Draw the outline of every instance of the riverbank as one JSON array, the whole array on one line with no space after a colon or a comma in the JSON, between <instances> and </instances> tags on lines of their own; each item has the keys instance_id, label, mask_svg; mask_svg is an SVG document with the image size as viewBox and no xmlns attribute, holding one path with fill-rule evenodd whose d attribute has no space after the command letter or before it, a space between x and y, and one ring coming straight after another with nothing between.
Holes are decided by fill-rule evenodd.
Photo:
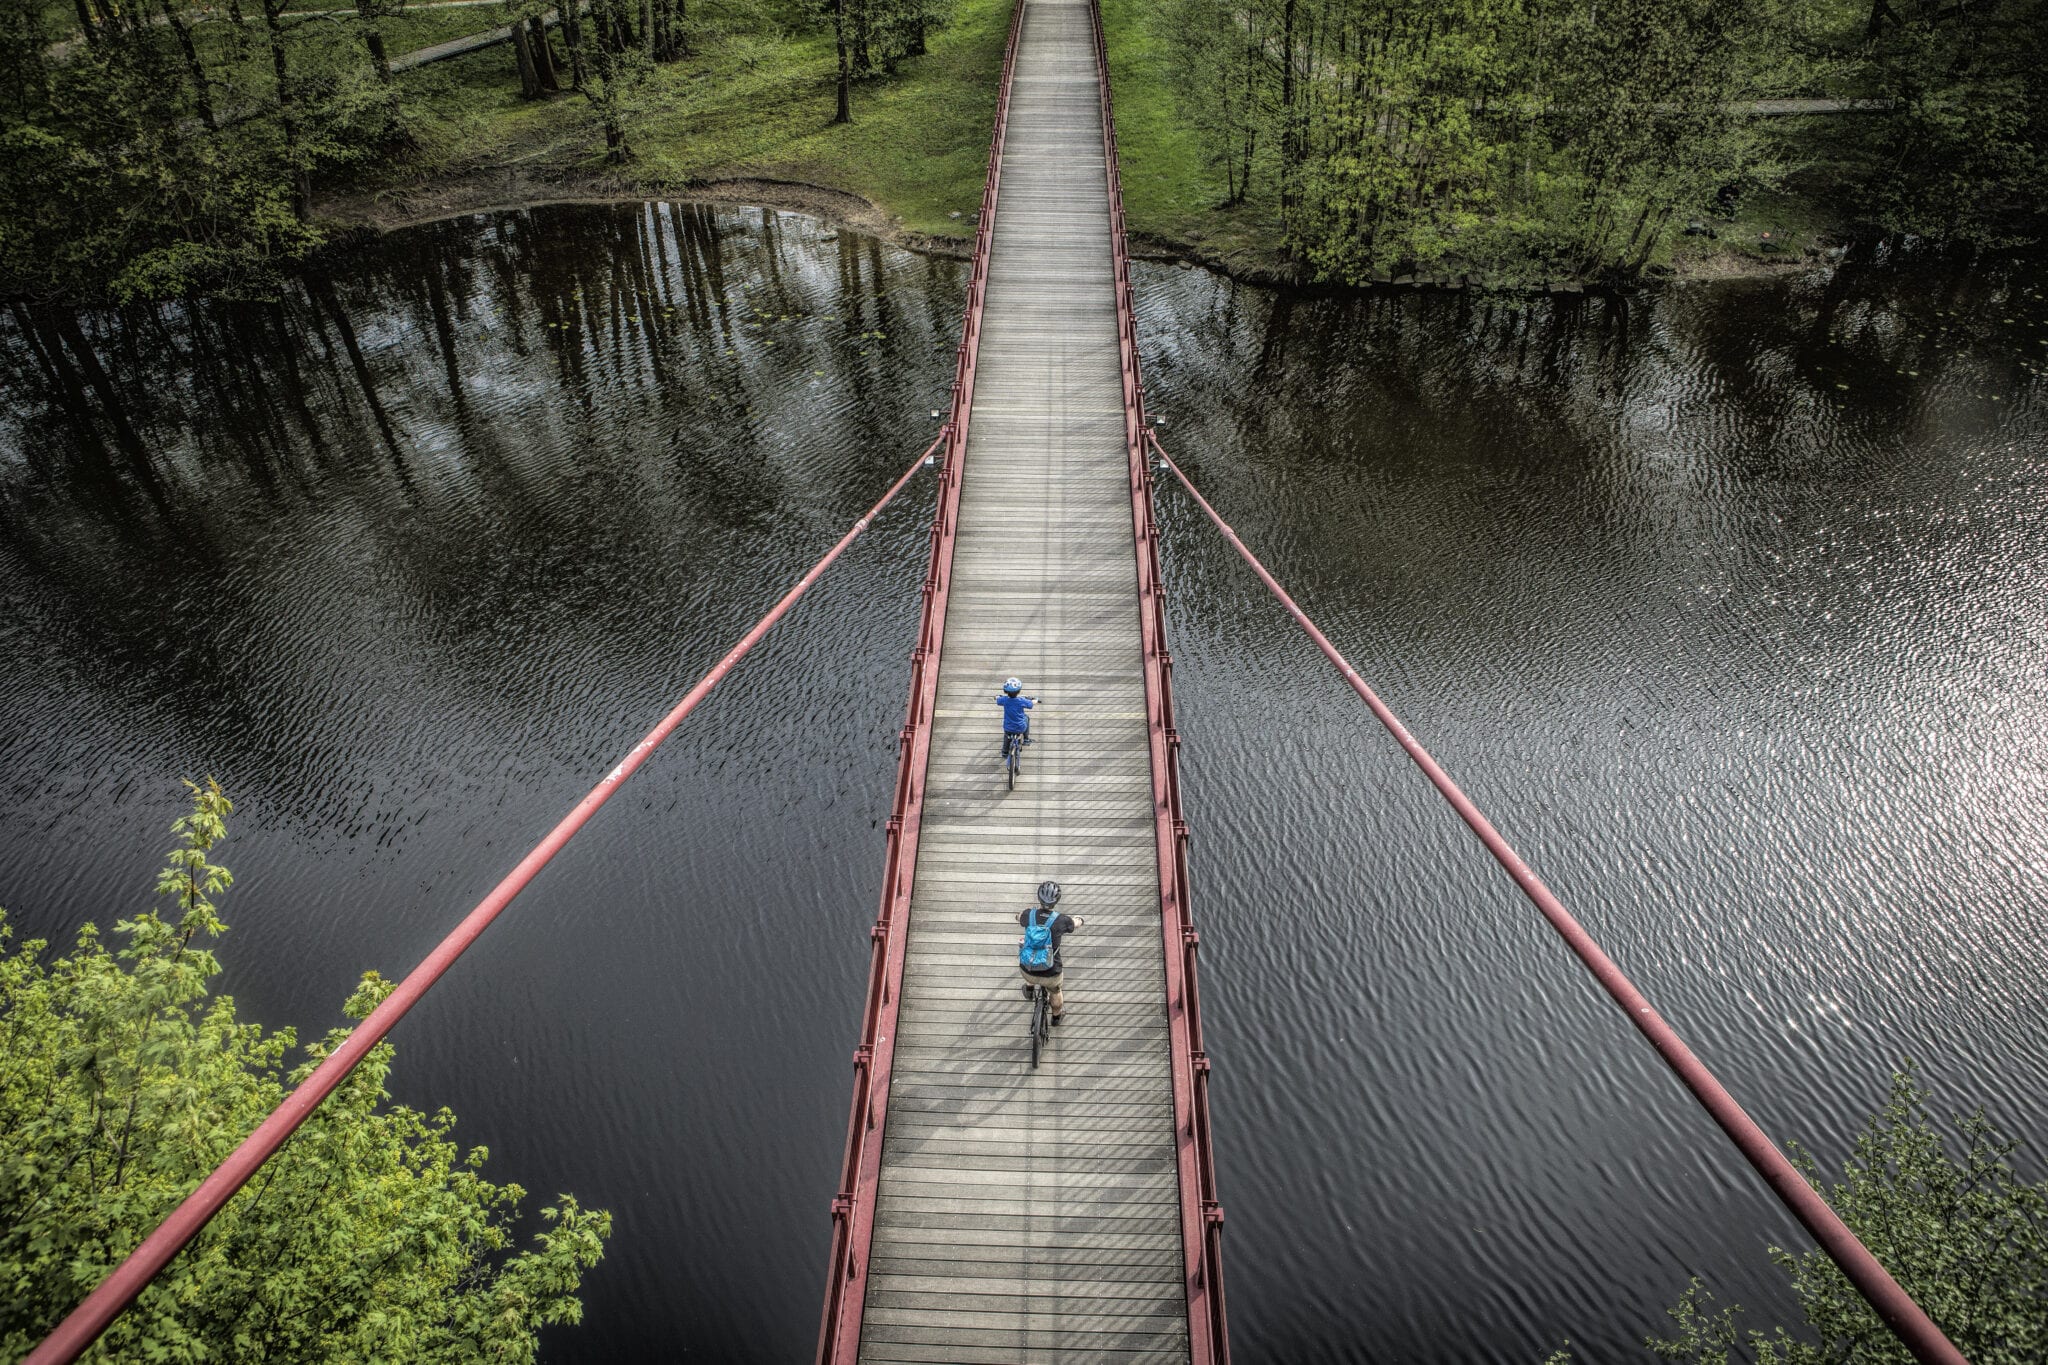
<instances>
[{"instance_id":1,"label":"riverbank","mask_svg":"<svg viewBox=\"0 0 2048 1365\"><path fill-rule=\"evenodd\" d=\"M757 12L702 7L690 57L652 70L628 103L627 129L634 156L625 166L606 166L596 109L573 91L535 102L520 99L508 47L491 49L405 73L408 150L314 202L321 222L344 229L385 231L471 212L563 202L630 202L654 199L753 204L806 213L920 252L962 256L972 244L1010 0L961 0L922 56L905 60L895 74L854 85L852 124L833 124L835 54L829 33L764 31ZM1299 283L1300 268L1284 254L1278 213L1266 202L1227 207L1178 111L1170 64L1137 0L1104 0L1129 224L1135 252L1154 259L1184 261L1255 283ZM1765 276L1812 268L1849 232L1809 196L1753 195L1736 217L1715 220L1712 235L1678 236L1651 262L1650 278L1686 280ZM1374 282L1391 286L1469 285L1574 292L1586 286L1577 279L1490 280L1449 274L1440 279L1397 276Z\"/></svg>"},{"instance_id":2,"label":"riverbank","mask_svg":"<svg viewBox=\"0 0 2048 1365\"><path fill-rule=\"evenodd\" d=\"M665 190L635 183L626 177L595 175L567 180L540 180L509 171L503 174L484 173L370 195L340 196L315 205L323 221L351 236L388 233L473 214L576 204L592 205L673 202L756 207L796 213L876 237L891 245L926 254L966 259L971 253L971 236L910 231L883 207L859 195L814 184L749 176L690 181Z\"/></svg>"},{"instance_id":3,"label":"riverbank","mask_svg":"<svg viewBox=\"0 0 2048 1365\"><path fill-rule=\"evenodd\" d=\"M1191 129L1176 80L1176 54L1165 44L1146 0L1101 0L1110 61L1126 212L1136 242L1159 254L1181 257L1242 279L1302 284L1302 271L1282 252L1283 229L1276 199L1255 194L1237 206L1225 206L1228 189ZM1716 219L1694 235L1677 234L1650 258L1649 279L1716 279L1771 276L1809 268L1853 235L1853 226L1828 210L1809 186L1750 195L1733 214ZM1537 275L1494 279L1450 267L1433 276L1382 275L1371 282L1380 285L1496 285L1521 291L1578 292L1587 280ZM1781 119L1772 136L1797 142L1826 120L1861 114Z\"/></svg>"},{"instance_id":4,"label":"riverbank","mask_svg":"<svg viewBox=\"0 0 2048 1365\"><path fill-rule=\"evenodd\" d=\"M906 215L855 192L807 182L752 175L692 179L665 185L617 173L585 172L549 177L507 167L322 198L314 205L320 221L350 237L391 232L471 214L557 205L675 202L752 206L797 213L876 237L886 243L923 254L965 259L972 253L971 215L960 216L970 230L920 231L906 226ZM1189 264L1250 284L1299 285L1296 270L1277 250L1244 237L1223 214L1221 232L1196 225L1179 237L1132 226L1130 244L1135 259ZM1652 274L1645 283L1765 278L1811 269L1840 256L1827 231L1808 228L1803 247L1765 255L1735 240L1731 229L1718 249L1688 251ZM1404 278L1365 285L1358 288L1464 288L1466 281ZM1512 292L1585 293L1585 282L1558 279ZM1780 227L1775 234L1780 242L1800 239Z\"/></svg>"},{"instance_id":5,"label":"riverbank","mask_svg":"<svg viewBox=\"0 0 2048 1365\"><path fill-rule=\"evenodd\" d=\"M833 123L835 53L830 31L783 31L749 10L707 4L696 11L690 56L653 67L627 95L623 119L632 156L623 166L606 165L597 110L571 90L535 102L521 99L509 48L490 49L404 74L408 149L315 200L315 213L326 223L383 230L462 212L526 204L677 198L754 202L816 214L912 246L947 251L971 242L973 214L979 202L1009 12L1008 0L959 0L944 26L931 30L927 54L902 61L896 73L853 85L851 124Z\"/></svg>"},{"instance_id":6,"label":"riverbank","mask_svg":"<svg viewBox=\"0 0 2048 1365\"><path fill-rule=\"evenodd\" d=\"M225 25L94 30L124 55L110 65L46 57L46 97L33 104L0 219L0 290L24 299L271 297L323 242L480 209L570 201L743 200L819 214L910 248L957 254L972 240L1011 0L879 0L848 15L851 121L838 120L840 49L829 15L806 0L704 0L670 14L661 0L638 32L619 9L600 48L586 25L577 49L512 42L506 13L482 4L430 0L365 29L350 13L298 12L273 51ZM1948 126L1871 100L1897 85L1898 43L1860 53L1860 80L1834 79L1826 62L1702 88L1697 115L1682 115L1657 85L1635 106L1581 91L1578 104L1532 104L1527 69L1483 121L1463 89L1493 90L1481 75L1422 71L1427 42L1398 63L1345 79L1333 59L1280 65L1266 41L1239 49L1186 27L1224 12L1104 0L1130 228L1137 249L1255 281L1566 292L1651 278L1720 278L1800 271L1849 241L1909 232L1935 240L2026 241L2048 236L2029 215L2031 117L1989 76L1957 85L1956 98L2015 131L1989 147L1975 181L1945 169ZM1270 104L1287 99L1291 71L1315 84L1288 115L1323 130L1366 89L1388 131L1320 134L1312 149L1286 144ZM1214 108L1225 66L1246 91L1242 107ZM392 61L385 89L366 54L378 34ZM264 94L281 79L307 96L286 109ZM1762 95L1831 91L1839 100L1765 102ZM152 77L153 62L183 64L183 83ZM1892 173L1905 151L1919 157L1911 178ZM105 106L107 118L81 121L76 109Z\"/></svg>"}]
</instances>

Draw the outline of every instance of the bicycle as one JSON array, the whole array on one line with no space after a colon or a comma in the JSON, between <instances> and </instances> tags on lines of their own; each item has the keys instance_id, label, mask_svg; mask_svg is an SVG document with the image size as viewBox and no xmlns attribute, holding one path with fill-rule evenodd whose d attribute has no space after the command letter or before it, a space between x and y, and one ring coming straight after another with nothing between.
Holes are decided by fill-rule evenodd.
<instances>
[{"instance_id":1,"label":"bicycle","mask_svg":"<svg viewBox=\"0 0 2048 1365\"><path fill-rule=\"evenodd\" d=\"M1021 754L1028 736L1028 732L1004 732L1003 758L1007 772L1008 789L1013 790L1021 768Z\"/></svg>"},{"instance_id":2,"label":"bicycle","mask_svg":"<svg viewBox=\"0 0 2048 1365\"><path fill-rule=\"evenodd\" d=\"M1041 985L1033 987L1033 1000L1030 1026L1031 1064L1034 1070L1039 1066L1042 1049L1050 1040L1050 997L1047 988Z\"/></svg>"}]
</instances>

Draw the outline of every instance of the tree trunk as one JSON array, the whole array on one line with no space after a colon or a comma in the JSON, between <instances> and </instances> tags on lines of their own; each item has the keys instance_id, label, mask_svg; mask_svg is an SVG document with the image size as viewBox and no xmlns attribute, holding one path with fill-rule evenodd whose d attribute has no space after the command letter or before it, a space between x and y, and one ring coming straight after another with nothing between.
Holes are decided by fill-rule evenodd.
<instances>
[{"instance_id":1,"label":"tree trunk","mask_svg":"<svg viewBox=\"0 0 2048 1365\"><path fill-rule=\"evenodd\" d=\"M849 56L846 38L845 9L846 0L833 0L833 23L837 48L837 102L834 123L846 124L851 122Z\"/></svg>"},{"instance_id":2,"label":"tree trunk","mask_svg":"<svg viewBox=\"0 0 2048 1365\"><path fill-rule=\"evenodd\" d=\"M391 87L393 78L382 36L377 27L374 0L354 0L359 22L362 26L364 43L380 82L387 90Z\"/></svg>"},{"instance_id":3,"label":"tree trunk","mask_svg":"<svg viewBox=\"0 0 2048 1365\"><path fill-rule=\"evenodd\" d=\"M173 30L185 61L193 93L195 108L208 131L217 131L217 122L210 98L208 82L188 27L176 13L173 7L174 0L165 0L162 9L167 25Z\"/></svg>"},{"instance_id":4,"label":"tree trunk","mask_svg":"<svg viewBox=\"0 0 2048 1365\"><path fill-rule=\"evenodd\" d=\"M250 44L247 23L238 0L228 0L227 7L231 24L231 41L229 46L233 59L240 60L246 57Z\"/></svg>"},{"instance_id":5,"label":"tree trunk","mask_svg":"<svg viewBox=\"0 0 2048 1365\"><path fill-rule=\"evenodd\" d=\"M543 92L551 94L559 91L559 80L544 20L538 15L527 18L526 22L530 38L530 47L538 83Z\"/></svg>"},{"instance_id":6,"label":"tree trunk","mask_svg":"<svg viewBox=\"0 0 2048 1365\"><path fill-rule=\"evenodd\" d=\"M516 19L509 28L520 85L521 98L528 100L541 99L543 92L531 44L530 34L525 21Z\"/></svg>"},{"instance_id":7,"label":"tree trunk","mask_svg":"<svg viewBox=\"0 0 2048 1365\"><path fill-rule=\"evenodd\" d=\"M615 0L595 0L591 16L597 40L592 44L591 57L595 80L584 92L598 108L604 129L608 164L618 165L630 160L632 155L623 124L619 98L619 48L608 40L623 28L622 1L615 7Z\"/></svg>"},{"instance_id":8,"label":"tree trunk","mask_svg":"<svg viewBox=\"0 0 2048 1365\"><path fill-rule=\"evenodd\" d=\"M650 61L657 60L654 12L654 0L640 0L639 7L640 11L641 37L644 52Z\"/></svg>"},{"instance_id":9,"label":"tree trunk","mask_svg":"<svg viewBox=\"0 0 2048 1365\"><path fill-rule=\"evenodd\" d=\"M310 174L300 155L300 143L286 53L281 17L286 0L263 0L263 12L271 57L281 126L284 136L286 154L294 184L294 212L302 222L310 216Z\"/></svg>"},{"instance_id":10,"label":"tree trunk","mask_svg":"<svg viewBox=\"0 0 2048 1365\"><path fill-rule=\"evenodd\" d=\"M1294 202L1293 184L1295 164L1298 150L1295 144L1295 76L1294 23L1296 0L1286 0L1283 12L1281 42L1282 81L1280 143L1280 203L1282 212L1283 232L1287 215Z\"/></svg>"},{"instance_id":11,"label":"tree trunk","mask_svg":"<svg viewBox=\"0 0 2048 1365\"><path fill-rule=\"evenodd\" d=\"M583 63L582 32L580 18L580 0L562 0L558 13L570 65L572 88L580 92L584 88L585 75Z\"/></svg>"},{"instance_id":12,"label":"tree trunk","mask_svg":"<svg viewBox=\"0 0 2048 1365\"><path fill-rule=\"evenodd\" d=\"M655 0L655 30L654 54L657 61L674 61L684 54L681 0Z\"/></svg>"}]
</instances>

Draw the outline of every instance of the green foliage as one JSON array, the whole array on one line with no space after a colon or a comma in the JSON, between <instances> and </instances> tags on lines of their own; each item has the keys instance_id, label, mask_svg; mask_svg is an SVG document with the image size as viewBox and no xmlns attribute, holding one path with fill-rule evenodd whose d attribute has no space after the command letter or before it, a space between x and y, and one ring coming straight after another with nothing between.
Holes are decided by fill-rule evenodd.
<instances>
[{"instance_id":1,"label":"green foliage","mask_svg":"<svg viewBox=\"0 0 2048 1365\"><path fill-rule=\"evenodd\" d=\"M844 0L851 75L858 81L894 74L904 59L926 53L928 37L945 22L947 7L939 0ZM832 21L831 4L821 7L828 27Z\"/></svg>"},{"instance_id":2,"label":"green foliage","mask_svg":"<svg viewBox=\"0 0 2048 1365\"><path fill-rule=\"evenodd\" d=\"M596 173L605 192L660 191L701 175L761 174L843 188L889 203L926 232L958 227L947 214L975 203L988 131L1006 0L847 0L860 94L855 122L828 133L808 110L833 94L833 17L814 0L593 0L567 9L542 0L458 7L376 0L202 0L0 0L0 295L44 299L169 297L194 292L272 298L329 233L313 210L316 195L413 188L438 176L484 171L572 187ZM560 14L545 38L528 23L511 44L393 74L402 55L458 35Z\"/></svg>"},{"instance_id":3,"label":"green foliage","mask_svg":"<svg viewBox=\"0 0 2048 1365\"><path fill-rule=\"evenodd\" d=\"M1635 277L1667 249L1676 230L1781 184L1796 170L1784 135L1754 113L1756 101L1837 91L1895 101L1889 113L1856 115L1878 144L1863 151L1862 215L1893 229L2003 244L2038 236L2048 127L2043 98L2048 0L1895 0L1909 14L1872 40L1841 6L1779 0L1169 0L1144 19L1153 49L1170 54L1185 138L1193 138L1214 205L1270 210L1280 246L1314 279L1351 282L1408 274L1470 273L1494 281Z\"/></svg>"},{"instance_id":4,"label":"green foliage","mask_svg":"<svg viewBox=\"0 0 2048 1365\"><path fill-rule=\"evenodd\" d=\"M1895 1076L1889 1101L1861 1135L1839 1183L1823 1192L1841 1217L1974 1365L2035 1365L2048 1356L2048 1185L2027 1183L2007 1161L2017 1146L1978 1112L1956 1121L1962 1151L1956 1156L1926 1116L1927 1097L1910 1069ZM1662 1359L1694 1365L1725 1365L1745 1352L1759 1365L1908 1365L1912 1358L1829 1258L1817 1250L1796 1254L1773 1247L1772 1258L1787 1273L1813 1339L1738 1328L1736 1307L1716 1310L1711 1295L1696 1279L1670 1314L1678 1329L1675 1337L1648 1343ZM1822 1189L1816 1163L1795 1149L1795 1159L1814 1188Z\"/></svg>"},{"instance_id":5,"label":"green foliage","mask_svg":"<svg viewBox=\"0 0 2048 1365\"><path fill-rule=\"evenodd\" d=\"M80 3L80 26L52 33L41 0L0 0L0 31L35 36L10 46L7 99L0 99L0 291L18 295L167 296L203 287L227 295L262 295L275 289L281 270L323 240L306 213L310 179L377 154L394 136L393 105L367 60L358 23L288 13L270 0L253 0L255 17L232 4L229 18L187 0L160 0L149 6Z\"/></svg>"},{"instance_id":6,"label":"green foliage","mask_svg":"<svg viewBox=\"0 0 2048 1365\"><path fill-rule=\"evenodd\" d=\"M1869 215L1890 230L1990 245L2009 245L2037 241L2048 229L2048 33L2048 0L1982 0L1961 4L1931 0L1901 0L1885 6L1858 73L1867 94L1896 102L1893 113L1880 121L1854 191Z\"/></svg>"},{"instance_id":7,"label":"green foliage","mask_svg":"<svg viewBox=\"0 0 2048 1365\"><path fill-rule=\"evenodd\" d=\"M879 205L908 231L962 236L981 194L1010 0L947 0L944 24L929 30L927 54L899 59L897 74L856 84L853 122L834 124L835 55L832 34L812 0L704 0L691 6L690 53L678 62L655 64L624 102L624 124L634 156L629 164L603 172L601 192L663 196L702 181L746 177L849 191ZM492 53L407 73L408 127L417 140L403 159L368 167L352 182L357 201L407 192L423 181L504 175L508 163L538 184L577 186L600 165L602 122L586 99L522 101Z\"/></svg>"},{"instance_id":8,"label":"green foliage","mask_svg":"<svg viewBox=\"0 0 2048 1365\"><path fill-rule=\"evenodd\" d=\"M193 810L172 826L178 840L156 887L160 904L114 926L121 945L111 952L89 924L70 955L44 963L39 940L9 953L0 917L0 1354L14 1359L28 1350L180 1201L349 1031L332 1030L286 1075L295 1035L238 1021L232 999L207 992L220 967L209 944L225 930L214 903L232 879L211 857L231 808L217 784L193 785ZM86 1356L93 1361L532 1361L539 1327L580 1320L580 1276L601 1257L611 1218L562 1195L529 1250L511 1252L520 1188L483 1179L484 1148L462 1152L450 1138L455 1119L445 1108L431 1117L386 1101L393 1048L381 1043ZM346 1004L348 1017L363 1019L391 987L371 971Z\"/></svg>"}]
</instances>

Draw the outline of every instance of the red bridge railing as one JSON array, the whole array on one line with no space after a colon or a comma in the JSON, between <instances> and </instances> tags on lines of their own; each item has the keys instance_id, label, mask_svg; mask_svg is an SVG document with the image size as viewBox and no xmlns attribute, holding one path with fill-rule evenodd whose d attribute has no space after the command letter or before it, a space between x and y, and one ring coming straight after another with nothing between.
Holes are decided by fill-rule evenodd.
<instances>
[{"instance_id":1,"label":"red bridge railing","mask_svg":"<svg viewBox=\"0 0 2048 1365\"><path fill-rule=\"evenodd\" d=\"M1191 1359L1194 1365L1227 1365L1229 1358L1221 1246L1223 1213L1217 1194L1208 1097L1210 1068L1201 1033L1197 953L1200 940L1191 915L1187 825L1182 814L1178 766L1180 739L1174 722L1172 671L1158 556L1158 530L1152 516L1142 385L1107 49L1099 0L1090 1L1108 193L1130 493L1137 550L1143 656L1152 775L1175 1116L1175 1142L1179 1181Z\"/></svg>"},{"instance_id":2,"label":"red bridge railing","mask_svg":"<svg viewBox=\"0 0 2048 1365\"><path fill-rule=\"evenodd\" d=\"M913 887L966 446L1015 62L1024 6L1019 0L1012 13L1001 74L989 161L972 258L965 319L951 392L951 410L918 639L911 656L911 684L905 723L899 735L899 767L892 810L887 824L885 862L878 917L871 931L871 962L861 1038L853 1056L855 1079L842 1172L831 1208L834 1228L817 1358L821 1365L857 1360L904 967L906 918Z\"/></svg>"},{"instance_id":3,"label":"red bridge railing","mask_svg":"<svg viewBox=\"0 0 2048 1365\"><path fill-rule=\"evenodd\" d=\"M1758 1126L1659 1013L1304 612L1148 431L1152 450L1264 584L1477 837L1734 1144L1921 1365L1968 1365L1968 1361L1803 1175Z\"/></svg>"},{"instance_id":4,"label":"red bridge railing","mask_svg":"<svg viewBox=\"0 0 2048 1365\"><path fill-rule=\"evenodd\" d=\"M945 430L836 543L679 702L513 869L282 1102L25 1358L25 1365L67 1365L85 1351L299 1128L359 1062L454 965L515 898L661 744L766 635L925 465L949 434Z\"/></svg>"}]
</instances>

